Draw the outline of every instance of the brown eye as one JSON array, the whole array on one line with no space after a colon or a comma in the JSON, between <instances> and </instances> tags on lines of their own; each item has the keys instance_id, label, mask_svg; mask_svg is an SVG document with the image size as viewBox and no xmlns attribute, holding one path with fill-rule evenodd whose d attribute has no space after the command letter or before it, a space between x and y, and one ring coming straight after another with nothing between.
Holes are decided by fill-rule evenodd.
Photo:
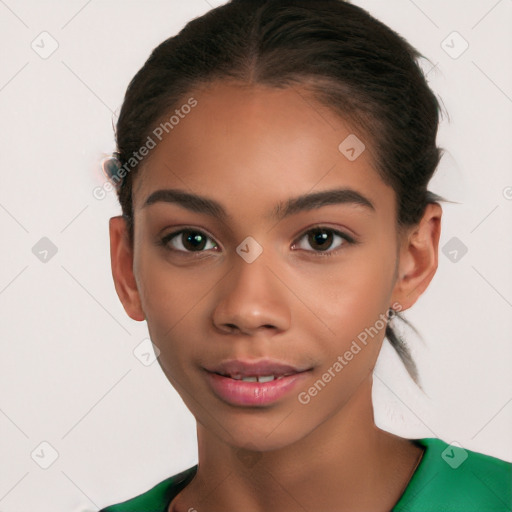
<instances>
[{"instance_id":1,"label":"brown eye","mask_svg":"<svg viewBox=\"0 0 512 512\"><path fill-rule=\"evenodd\" d=\"M211 241L211 238L202 232L197 230L186 229L166 235L162 240L162 244L172 250L183 252L204 252L204 249L214 249L218 246L216 243Z\"/></svg>"},{"instance_id":2,"label":"brown eye","mask_svg":"<svg viewBox=\"0 0 512 512\"><path fill-rule=\"evenodd\" d=\"M329 254L338 252L335 250L349 243L354 243L353 238L339 231L329 228L319 227L310 230L303 234L299 239L299 243L293 246L310 252L323 253ZM302 239L306 241L308 246L314 249L313 251L309 250L304 243L301 243ZM333 249L333 244L335 245Z\"/></svg>"}]
</instances>

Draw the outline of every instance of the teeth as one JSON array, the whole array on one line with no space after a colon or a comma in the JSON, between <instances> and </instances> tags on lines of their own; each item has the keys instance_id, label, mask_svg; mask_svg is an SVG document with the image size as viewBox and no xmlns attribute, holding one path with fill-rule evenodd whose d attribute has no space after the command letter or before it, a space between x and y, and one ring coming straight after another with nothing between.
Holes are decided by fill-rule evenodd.
<instances>
[{"instance_id":1,"label":"teeth","mask_svg":"<svg viewBox=\"0 0 512 512\"><path fill-rule=\"evenodd\" d=\"M274 380L279 380L292 374L286 374L278 376L273 375L259 376L243 376L240 374L224 375L235 380L241 380L245 382L258 382L263 383L270 382Z\"/></svg>"},{"instance_id":2,"label":"teeth","mask_svg":"<svg viewBox=\"0 0 512 512\"><path fill-rule=\"evenodd\" d=\"M242 377L241 380L247 382L257 382L264 383L272 381L281 377L277 377L277 378L273 375L269 375L265 376L252 376Z\"/></svg>"}]
</instances>

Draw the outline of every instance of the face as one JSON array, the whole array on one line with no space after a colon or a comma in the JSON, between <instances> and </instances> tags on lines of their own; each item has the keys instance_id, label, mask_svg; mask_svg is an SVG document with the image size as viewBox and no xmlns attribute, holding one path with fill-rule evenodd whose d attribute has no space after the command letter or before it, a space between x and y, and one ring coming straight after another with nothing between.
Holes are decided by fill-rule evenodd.
<instances>
[{"instance_id":1,"label":"face","mask_svg":"<svg viewBox=\"0 0 512 512\"><path fill-rule=\"evenodd\" d=\"M252 444L263 450L278 448L302 439L328 419L334 422L361 386L368 384L385 332L384 316L392 305L398 258L395 193L379 178L367 149L354 159L341 152L338 146L354 131L348 123L316 103L298 88L280 89L219 83L194 93L197 104L152 151L151 158L134 180L134 224L133 273L140 316L126 297L123 303L132 318L146 318L152 341L159 348L159 364L201 426L228 443L238 446ZM203 201L174 193L162 189L202 197ZM356 135L365 145L371 144L360 132Z\"/></svg>"}]
</instances>

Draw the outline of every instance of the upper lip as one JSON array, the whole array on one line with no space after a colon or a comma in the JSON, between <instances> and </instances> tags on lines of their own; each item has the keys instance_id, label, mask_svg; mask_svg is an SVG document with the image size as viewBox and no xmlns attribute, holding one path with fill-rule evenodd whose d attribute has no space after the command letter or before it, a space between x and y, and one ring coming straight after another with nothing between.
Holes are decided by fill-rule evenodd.
<instances>
[{"instance_id":1,"label":"upper lip","mask_svg":"<svg viewBox=\"0 0 512 512\"><path fill-rule=\"evenodd\" d=\"M303 372L310 368L300 368L273 360L265 359L255 361L233 360L226 360L217 365L205 369L210 372L228 376L239 376L243 377L254 376L280 376Z\"/></svg>"}]
</instances>

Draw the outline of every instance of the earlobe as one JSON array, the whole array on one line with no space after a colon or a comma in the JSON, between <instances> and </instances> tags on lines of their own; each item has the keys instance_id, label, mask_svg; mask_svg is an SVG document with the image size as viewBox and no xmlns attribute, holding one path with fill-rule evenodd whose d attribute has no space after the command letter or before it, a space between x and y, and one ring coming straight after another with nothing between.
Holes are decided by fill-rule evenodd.
<instances>
[{"instance_id":1,"label":"earlobe","mask_svg":"<svg viewBox=\"0 0 512 512\"><path fill-rule=\"evenodd\" d=\"M441 226L442 209L438 203L432 203L427 205L423 216L418 225L411 229L404 238L400 251L398 271L398 275L393 292L392 301L401 303L402 311L410 308L426 289L435 275L438 265L438 248Z\"/></svg>"},{"instance_id":2,"label":"earlobe","mask_svg":"<svg viewBox=\"0 0 512 512\"><path fill-rule=\"evenodd\" d=\"M139 293L133 271L133 248L129 243L126 220L121 216L110 218L109 225L111 262L112 274L116 291L121 301L126 312L133 320L142 321L146 318L142 308Z\"/></svg>"}]
</instances>

